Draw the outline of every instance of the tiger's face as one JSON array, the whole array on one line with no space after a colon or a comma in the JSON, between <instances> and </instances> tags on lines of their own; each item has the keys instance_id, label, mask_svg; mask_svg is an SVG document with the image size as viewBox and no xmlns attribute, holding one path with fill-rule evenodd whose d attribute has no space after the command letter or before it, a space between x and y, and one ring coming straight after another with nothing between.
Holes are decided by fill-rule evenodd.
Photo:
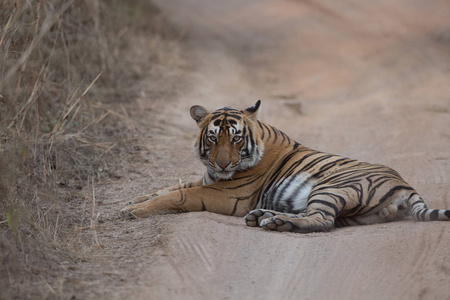
<instances>
[{"instance_id":1,"label":"tiger's face","mask_svg":"<svg viewBox=\"0 0 450 300\"><path fill-rule=\"evenodd\" d=\"M199 133L194 146L199 157L203 163L207 166L209 176L214 180L220 179L223 180L231 179L235 172L249 169L255 166L260 160L263 154L264 145L256 129L256 123L260 100L255 105L245 110L240 110L226 107L210 113L204 108L200 106L193 106L191 109L191 115L197 123L199 127Z\"/></svg>"}]
</instances>

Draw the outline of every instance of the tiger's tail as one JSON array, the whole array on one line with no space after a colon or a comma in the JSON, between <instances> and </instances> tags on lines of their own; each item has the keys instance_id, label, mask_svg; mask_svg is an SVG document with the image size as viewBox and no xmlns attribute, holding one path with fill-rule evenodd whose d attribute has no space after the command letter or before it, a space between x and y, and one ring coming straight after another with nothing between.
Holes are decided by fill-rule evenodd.
<instances>
[{"instance_id":1,"label":"tiger's tail","mask_svg":"<svg viewBox=\"0 0 450 300\"><path fill-rule=\"evenodd\" d=\"M428 209L422 198L416 193L412 193L408 200L408 204L410 209L411 216L412 215L416 221L434 221L436 220L441 221L450 221L450 210Z\"/></svg>"}]
</instances>

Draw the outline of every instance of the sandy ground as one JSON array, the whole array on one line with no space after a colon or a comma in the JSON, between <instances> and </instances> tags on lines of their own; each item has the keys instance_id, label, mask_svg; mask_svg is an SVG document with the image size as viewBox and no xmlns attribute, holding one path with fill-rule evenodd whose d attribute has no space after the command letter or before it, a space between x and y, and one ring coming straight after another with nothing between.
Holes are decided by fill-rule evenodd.
<instances>
[{"instance_id":1,"label":"sandy ground","mask_svg":"<svg viewBox=\"0 0 450 300\"><path fill-rule=\"evenodd\" d=\"M97 193L100 211L110 217L97 228L104 249L98 251L103 271L82 286L93 294L110 298L161 299L450 299L450 222L416 223L410 220L394 223L337 229L327 233L298 234L270 232L247 227L242 219L205 212L162 216L136 220L120 220L113 217L129 198L201 176L204 168L194 158L192 144L197 128L189 113L189 107L198 104L213 109L225 106L247 107L262 99L262 120L282 130L306 146L316 149L393 167L423 196L429 207L450 209L450 5L448 1L338 1L250 0L244 1L158 0L161 10L184 34L182 46L186 60L185 74L180 92L165 101L155 102L145 94L127 107L140 132L135 138L139 146L134 172L115 183L100 187ZM78 270L87 270L81 262ZM148 82L149 87L159 83Z\"/></svg>"}]
</instances>

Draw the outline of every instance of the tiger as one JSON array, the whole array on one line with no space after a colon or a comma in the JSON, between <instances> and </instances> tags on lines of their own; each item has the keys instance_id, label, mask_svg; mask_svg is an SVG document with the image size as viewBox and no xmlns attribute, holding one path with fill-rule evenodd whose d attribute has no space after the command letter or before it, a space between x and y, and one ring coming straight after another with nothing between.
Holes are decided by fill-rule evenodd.
<instances>
[{"instance_id":1,"label":"tiger","mask_svg":"<svg viewBox=\"0 0 450 300\"><path fill-rule=\"evenodd\" d=\"M252 106L245 109L226 107L211 112L199 105L192 106L190 110L191 117L195 120L199 128L194 147L197 156L206 167L203 178L195 181L179 184L157 193L155 199L147 195L138 197L121 210L122 217L133 218L140 218L158 214L205 211L232 216L244 217L246 225L273 231L285 231L305 233L327 231L337 227L352 225L362 225L395 221L411 216L417 221L450 220L450 210L428 209L420 195L394 170L383 165L366 163L358 160L313 150L300 144L281 131L259 120L261 100L259 100Z\"/></svg>"}]
</instances>

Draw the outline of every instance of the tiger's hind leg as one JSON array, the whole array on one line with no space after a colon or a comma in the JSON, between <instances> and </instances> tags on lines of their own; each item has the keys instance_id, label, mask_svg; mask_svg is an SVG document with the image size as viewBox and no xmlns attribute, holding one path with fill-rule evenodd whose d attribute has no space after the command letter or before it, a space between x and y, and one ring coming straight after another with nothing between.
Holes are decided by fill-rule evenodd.
<instances>
[{"instance_id":1,"label":"tiger's hind leg","mask_svg":"<svg viewBox=\"0 0 450 300\"><path fill-rule=\"evenodd\" d=\"M344 208L346 204L346 200L340 194L346 195L348 198L352 195L351 191L347 191L332 189L319 189L315 191L312 191L308 200L307 213L297 218L293 218L289 216L278 215L262 220L260 225L263 229L277 231L288 231L306 233L320 231L327 231L335 227L335 219Z\"/></svg>"},{"instance_id":2,"label":"tiger's hind leg","mask_svg":"<svg viewBox=\"0 0 450 300\"><path fill-rule=\"evenodd\" d=\"M335 222L336 227L350 226L357 225L366 225L378 223L382 223L399 220L403 219L409 215L409 213L407 201L407 197L401 196L396 199L391 203L386 206L379 211L372 214L364 215L358 215L354 216L337 218Z\"/></svg>"},{"instance_id":3,"label":"tiger's hind leg","mask_svg":"<svg viewBox=\"0 0 450 300\"><path fill-rule=\"evenodd\" d=\"M282 216L292 218L297 218L302 217L306 215L306 213L294 214L278 212L278 211L262 209L256 209L251 211L244 217L245 223L246 221L247 226L253 227L260 226L262 220L276 216Z\"/></svg>"},{"instance_id":4,"label":"tiger's hind leg","mask_svg":"<svg viewBox=\"0 0 450 300\"><path fill-rule=\"evenodd\" d=\"M362 225L388 222L402 219L408 215L409 211L407 202L413 190L402 190L400 189L395 193L383 205L377 205L363 209L356 215L345 215L350 211L357 206L358 201L354 201L360 197L357 191L349 188L329 188L331 189L317 187L317 189L312 191L308 200L307 213L305 217L296 219L280 216L276 216L262 220L260 225L265 229L271 230L284 231L304 232L325 231L329 230L336 226L339 227L349 225ZM342 217L338 218L337 217L342 213Z\"/></svg>"}]
</instances>

